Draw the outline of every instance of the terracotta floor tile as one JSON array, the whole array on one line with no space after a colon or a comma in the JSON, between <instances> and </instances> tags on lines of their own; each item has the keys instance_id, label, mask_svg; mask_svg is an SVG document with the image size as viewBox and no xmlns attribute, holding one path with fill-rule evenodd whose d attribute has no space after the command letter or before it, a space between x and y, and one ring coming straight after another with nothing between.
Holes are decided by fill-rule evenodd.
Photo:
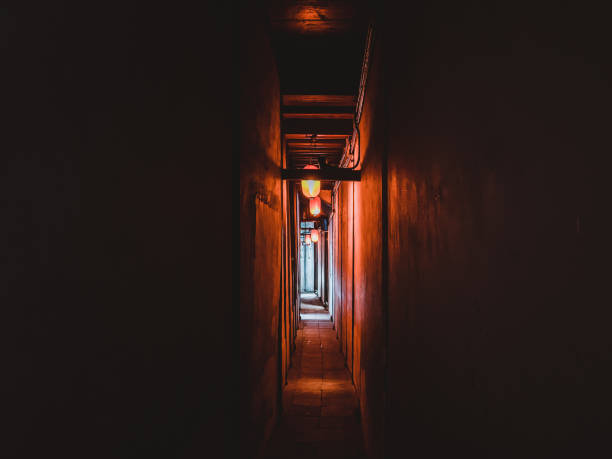
<instances>
[{"instance_id":1,"label":"terracotta floor tile","mask_svg":"<svg viewBox=\"0 0 612 459\"><path fill-rule=\"evenodd\" d=\"M357 415L357 405L353 406L346 404L340 404L336 403L334 404L320 407L320 414L322 417L327 416L353 416Z\"/></svg>"},{"instance_id":2,"label":"terracotta floor tile","mask_svg":"<svg viewBox=\"0 0 612 459\"><path fill-rule=\"evenodd\" d=\"M319 424L320 428L325 429L341 429L344 431L349 431L354 430L360 428L359 419L355 417L339 416L327 416L319 418Z\"/></svg>"},{"instance_id":3,"label":"terracotta floor tile","mask_svg":"<svg viewBox=\"0 0 612 459\"><path fill-rule=\"evenodd\" d=\"M324 370L324 379L326 380L338 382L350 382L350 376L346 370L347 369L339 369L337 370Z\"/></svg>"},{"instance_id":4,"label":"terracotta floor tile","mask_svg":"<svg viewBox=\"0 0 612 459\"><path fill-rule=\"evenodd\" d=\"M298 458L333 459L365 458L359 417L358 402L349 372L345 366L345 358L341 353L336 331L329 320L307 321L308 313L325 313L322 305L317 306L314 296L307 296L307 308L301 312L303 318L296 340L296 349L291 358L292 365L283 392L283 413L278 426L270 440L265 458Z\"/></svg>"},{"instance_id":5,"label":"terracotta floor tile","mask_svg":"<svg viewBox=\"0 0 612 459\"><path fill-rule=\"evenodd\" d=\"M322 398L320 393L318 394L312 394L301 394L297 395L292 398L291 403L295 405L310 406L321 406L322 402ZM331 402L333 399L328 398L327 400Z\"/></svg>"},{"instance_id":6,"label":"terracotta floor tile","mask_svg":"<svg viewBox=\"0 0 612 459\"><path fill-rule=\"evenodd\" d=\"M286 409L286 414L292 416L312 416L321 417L321 406L305 406L293 404Z\"/></svg>"}]
</instances>

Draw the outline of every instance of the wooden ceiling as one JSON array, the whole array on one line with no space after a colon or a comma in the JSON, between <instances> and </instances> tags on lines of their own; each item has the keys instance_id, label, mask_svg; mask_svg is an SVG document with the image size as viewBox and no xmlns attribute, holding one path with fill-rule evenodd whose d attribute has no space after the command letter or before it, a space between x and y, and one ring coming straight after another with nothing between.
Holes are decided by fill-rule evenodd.
<instances>
[{"instance_id":1,"label":"wooden ceiling","mask_svg":"<svg viewBox=\"0 0 612 459\"><path fill-rule=\"evenodd\" d=\"M363 19L364 9L361 5L365 2L343 0L329 1L305 0L271 0L269 9L271 22L274 27L291 33L310 34L340 34L349 32L356 28Z\"/></svg>"},{"instance_id":2,"label":"wooden ceiling","mask_svg":"<svg viewBox=\"0 0 612 459\"><path fill-rule=\"evenodd\" d=\"M367 0L346 1L294 0L269 0L268 7L270 23L281 83L282 101L282 133L288 168L302 168L323 158L328 164L338 166L347 142L353 132L353 120L368 22ZM331 189L334 182L322 182L322 189Z\"/></svg>"},{"instance_id":3,"label":"wooden ceiling","mask_svg":"<svg viewBox=\"0 0 612 459\"><path fill-rule=\"evenodd\" d=\"M332 1L310 0L268 0L268 14L273 46L276 52L281 84L282 94L322 94L355 95L358 89L360 69L368 23L368 0L338 0Z\"/></svg>"},{"instance_id":4,"label":"wooden ceiling","mask_svg":"<svg viewBox=\"0 0 612 459\"><path fill-rule=\"evenodd\" d=\"M282 113L285 150L287 157L287 168L302 168L309 164L317 164L320 158L325 159L328 164L337 166L343 153L348 139L352 133L352 127L355 105L355 97L351 96L325 95L283 95L282 100Z\"/></svg>"}]
</instances>

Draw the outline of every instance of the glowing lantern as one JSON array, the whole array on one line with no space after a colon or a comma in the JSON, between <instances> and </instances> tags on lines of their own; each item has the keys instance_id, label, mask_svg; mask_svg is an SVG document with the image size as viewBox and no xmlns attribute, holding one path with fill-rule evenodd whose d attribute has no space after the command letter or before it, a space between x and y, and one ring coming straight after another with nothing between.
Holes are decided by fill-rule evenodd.
<instances>
[{"instance_id":1,"label":"glowing lantern","mask_svg":"<svg viewBox=\"0 0 612 459\"><path fill-rule=\"evenodd\" d=\"M320 214L321 210L321 201L320 197L315 197L310 199L309 206L310 213L314 216L316 216Z\"/></svg>"},{"instance_id":2,"label":"glowing lantern","mask_svg":"<svg viewBox=\"0 0 612 459\"><path fill-rule=\"evenodd\" d=\"M310 245L311 243L311 238L310 234L306 234L308 235L305 235L304 242L306 245Z\"/></svg>"},{"instance_id":3,"label":"glowing lantern","mask_svg":"<svg viewBox=\"0 0 612 459\"><path fill-rule=\"evenodd\" d=\"M314 229L312 230L311 230L310 234L312 242L314 243L318 242L319 238L319 234L318 230Z\"/></svg>"},{"instance_id":4,"label":"glowing lantern","mask_svg":"<svg viewBox=\"0 0 612 459\"><path fill-rule=\"evenodd\" d=\"M313 198L318 196L320 192L320 180L302 180L301 182L302 190L304 195L309 198ZM316 170L319 167L312 165L308 165L303 169L312 169Z\"/></svg>"}]
</instances>

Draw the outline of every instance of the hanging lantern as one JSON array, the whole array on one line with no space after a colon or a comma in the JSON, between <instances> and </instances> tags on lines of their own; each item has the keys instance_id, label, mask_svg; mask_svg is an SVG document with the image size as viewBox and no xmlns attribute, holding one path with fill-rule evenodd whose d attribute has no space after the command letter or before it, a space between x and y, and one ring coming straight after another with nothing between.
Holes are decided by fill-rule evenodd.
<instances>
[{"instance_id":1,"label":"hanging lantern","mask_svg":"<svg viewBox=\"0 0 612 459\"><path fill-rule=\"evenodd\" d=\"M320 191L320 180L302 180L301 182L302 190L304 195L309 198L313 198L319 195ZM319 167L312 165L308 165L303 169L317 170Z\"/></svg>"},{"instance_id":2,"label":"hanging lantern","mask_svg":"<svg viewBox=\"0 0 612 459\"><path fill-rule=\"evenodd\" d=\"M317 243L319 239L319 231L316 229L314 229L310 231L311 240L313 243Z\"/></svg>"},{"instance_id":3,"label":"hanging lantern","mask_svg":"<svg viewBox=\"0 0 612 459\"><path fill-rule=\"evenodd\" d=\"M321 201L320 197L314 197L309 200L309 207L310 213L314 216L316 216L320 214L321 210Z\"/></svg>"},{"instance_id":4,"label":"hanging lantern","mask_svg":"<svg viewBox=\"0 0 612 459\"><path fill-rule=\"evenodd\" d=\"M311 243L311 238L310 234L306 234L308 235L305 235L304 242L306 245L310 245Z\"/></svg>"}]
</instances>

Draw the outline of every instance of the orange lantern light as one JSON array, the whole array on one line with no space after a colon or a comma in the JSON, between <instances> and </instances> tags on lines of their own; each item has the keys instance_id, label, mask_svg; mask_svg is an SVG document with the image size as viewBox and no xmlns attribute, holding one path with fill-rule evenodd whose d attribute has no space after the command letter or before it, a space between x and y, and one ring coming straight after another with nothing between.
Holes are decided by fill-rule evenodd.
<instances>
[{"instance_id":1,"label":"orange lantern light","mask_svg":"<svg viewBox=\"0 0 612 459\"><path fill-rule=\"evenodd\" d=\"M318 196L320 192L320 180L302 180L301 182L302 190L304 195L309 198L313 198ZM304 169L316 170L319 168L313 165L307 165Z\"/></svg>"},{"instance_id":2,"label":"orange lantern light","mask_svg":"<svg viewBox=\"0 0 612 459\"><path fill-rule=\"evenodd\" d=\"M310 245L311 243L311 238L310 234L306 234L308 235L305 235L304 242L306 245Z\"/></svg>"},{"instance_id":3,"label":"orange lantern light","mask_svg":"<svg viewBox=\"0 0 612 459\"><path fill-rule=\"evenodd\" d=\"M317 243L319 239L319 231L315 229L312 229L310 233L311 239L313 243Z\"/></svg>"},{"instance_id":4,"label":"orange lantern light","mask_svg":"<svg viewBox=\"0 0 612 459\"><path fill-rule=\"evenodd\" d=\"M315 197L310 199L309 206L310 213L314 216L316 216L320 214L321 210L321 201L320 197Z\"/></svg>"}]
</instances>

